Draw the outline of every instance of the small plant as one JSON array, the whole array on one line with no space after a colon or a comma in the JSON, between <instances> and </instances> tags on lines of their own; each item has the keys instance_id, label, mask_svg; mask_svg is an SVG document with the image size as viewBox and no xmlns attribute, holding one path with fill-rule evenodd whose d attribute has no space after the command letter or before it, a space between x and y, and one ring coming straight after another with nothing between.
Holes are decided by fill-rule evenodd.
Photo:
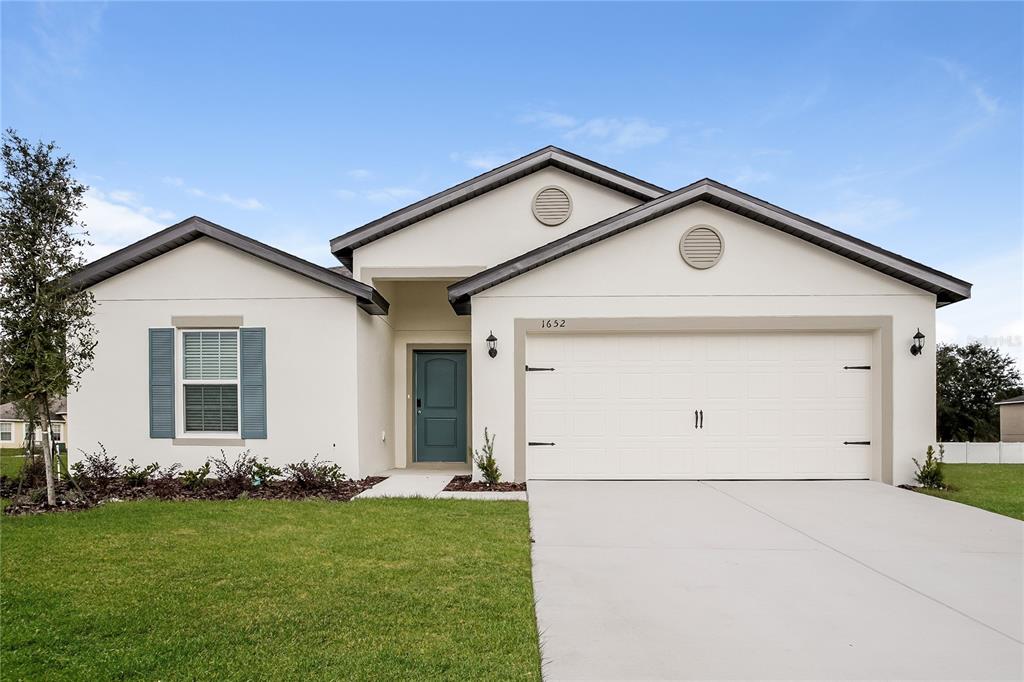
<instances>
[{"instance_id":1,"label":"small plant","mask_svg":"<svg viewBox=\"0 0 1024 682\"><path fill-rule=\"evenodd\" d=\"M940 443L938 455L931 444L928 446L924 462L920 463L915 457L913 461L916 467L915 479L922 487L938 489L944 488L944 476L942 468L944 456L944 446Z\"/></svg>"},{"instance_id":2,"label":"small plant","mask_svg":"<svg viewBox=\"0 0 1024 682\"><path fill-rule=\"evenodd\" d=\"M211 468L211 464L208 459L202 466L196 469L190 469L182 471L181 476L182 485L186 488L193 491L197 491L203 488L207 485Z\"/></svg>"},{"instance_id":3,"label":"small plant","mask_svg":"<svg viewBox=\"0 0 1024 682\"><path fill-rule=\"evenodd\" d=\"M266 483L282 474L281 469L271 466L265 457L261 462L247 450L237 455L234 461L228 461L227 455L221 449L221 456L212 458L212 462L216 477L227 490L237 493L250 490Z\"/></svg>"},{"instance_id":4,"label":"small plant","mask_svg":"<svg viewBox=\"0 0 1024 682\"><path fill-rule=\"evenodd\" d=\"M494 455L494 442L495 438L491 436L485 427L485 443L481 451L474 451L473 461L475 465L480 471L485 482L489 485L497 484L501 478L501 473Z\"/></svg>"},{"instance_id":5,"label":"small plant","mask_svg":"<svg viewBox=\"0 0 1024 682\"><path fill-rule=\"evenodd\" d=\"M73 476L81 484L90 484L105 487L112 481L120 477L122 472L115 457L109 455L102 443L98 443L100 451L89 453L79 449L83 456L82 460L74 463L70 468Z\"/></svg>"},{"instance_id":6,"label":"small plant","mask_svg":"<svg viewBox=\"0 0 1024 682\"><path fill-rule=\"evenodd\" d=\"M134 459L129 459L128 465L124 467L123 473L123 477L126 484L131 487L140 487L148 483L153 475L161 468L157 461L143 467L135 464Z\"/></svg>"},{"instance_id":7,"label":"small plant","mask_svg":"<svg viewBox=\"0 0 1024 682\"><path fill-rule=\"evenodd\" d=\"M318 460L319 455L315 455L311 461L303 460L297 463L288 464L284 469L284 477L299 488L305 490L315 490L327 488L334 488L346 479L345 475L340 466L332 462Z\"/></svg>"}]
</instances>

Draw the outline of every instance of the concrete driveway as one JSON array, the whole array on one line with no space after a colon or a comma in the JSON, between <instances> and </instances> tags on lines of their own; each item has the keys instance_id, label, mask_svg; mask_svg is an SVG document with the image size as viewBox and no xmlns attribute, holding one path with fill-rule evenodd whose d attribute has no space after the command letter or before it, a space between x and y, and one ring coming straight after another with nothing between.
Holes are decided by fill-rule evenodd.
<instances>
[{"instance_id":1,"label":"concrete driveway","mask_svg":"<svg viewBox=\"0 0 1024 682\"><path fill-rule=\"evenodd\" d=\"M529 482L535 590L546 679L852 679L1022 679L1024 668L1024 522L872 482Z\"/></svg>"}]
</instances>

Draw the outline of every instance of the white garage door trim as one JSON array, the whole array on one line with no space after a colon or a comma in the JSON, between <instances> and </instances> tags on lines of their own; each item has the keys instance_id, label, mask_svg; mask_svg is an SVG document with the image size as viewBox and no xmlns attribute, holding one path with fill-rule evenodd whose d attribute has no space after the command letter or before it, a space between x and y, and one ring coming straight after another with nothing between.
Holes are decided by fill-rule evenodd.
<instances>
[{"instance_id":1,"label":"white garage door trim","mask_svg":"<svg viewBox=\"0 0 1024 682\"><path fill-rule=\"evenodd\" d=\"M525 369L529 338L541 334L563 334L609 332L797 332L861 332L869 335L871 350L871 396L870 421L871 461L869 478L886 482L892 482L892 386L891 373L892 327L891 318L880 316L819 316L815 317L766 317L724 318L720 317L680 318L568 318L558 321L559 326L551 328L552 319L516 319L515 361L520 370L516 374L516 447L515 480L525 480L527 473L527 373Z\"/></svg>"}]
</instances>

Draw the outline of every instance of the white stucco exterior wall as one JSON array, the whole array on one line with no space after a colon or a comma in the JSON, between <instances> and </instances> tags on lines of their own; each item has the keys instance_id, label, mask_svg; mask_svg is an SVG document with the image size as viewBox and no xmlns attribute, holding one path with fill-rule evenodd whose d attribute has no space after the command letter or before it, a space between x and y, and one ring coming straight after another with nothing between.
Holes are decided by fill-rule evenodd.
<instances>
[{"instance_id":1,"label":"white stucco exterior wall","mask_svg":"<svg viewBox=\"0 0 1024 682\"><path fill-rule=\"evenodd\" d=\"M360 469L361 475L373 475L389 469L393 464L395 441L395 417L392 387L394 372L392 352L394 333L386 317L357 313L356 318L358 354L357 382L358 440ZM339 392L351 392L350 387L338 387Z\"/></svg>"},{"instance_id":2,"label":"white stucco exterior wall","mask_svg":"<svg viewBox=\"0 0 1024 682\"><path fill-rule=\"evenodd\" d=\"M268 437L224 447L229 456L246 449L278 466L318 455L341 465L348 476L358 477L363 473L358 454L360 429L357 417L357 318L369 317L357 307L353 297L204 237L93 286L97 302L95 317L99 343L93 369L83 377L80 389L67 397L76 426L69 443L72 461L81 456L77 450L94 451L98 441L122 461L177 463L192 469L220 451L220 446L174 444L180 440L149 438L148 372L148 329L172 327L172 316L241 316L245 327L266 327L267 416ZM176 364L180 363L180 344L176 344ZM177 414L179 436L182 415ZM379 453L370 453L367 462Z\"/></svg>"},{"instance_id":3,"label":"white stucco exterior wall","mask_svg":"<svg viewBox=\"0 0 1024 682\"><path fill-rule=\"evenodd\" d=\"M456 279L499 263L637 205L639 201L621 193L554 168L547 168L444 211L359 248L354 252L353 271L357 279L372 284L364 270L382 268L457 268ZM553 227L542 224L532 215L532 200L537 191L549 185L557 185L569 192L573 205L572 213L565 223Z\"/></svg>"},{"instance_id":4,"label":"white stucco exterior wall","mask_svg":"<svg viewBox=\"0 0 1024 682\"><path fill-rule=\"evenodd\" d=\"M481 293L472 299L473 387L473 447L481 447L485 426L500 437L497 456L509 479L514 471L515 389L515 320L548 318L783 317L877 316L891 318L893 346L888 350L892 385L892 479L895 484L910 482L913 471L912 457L919 457L935 438L935 296L801 240L719 208L700 202L567 256ZM722 232L725 248L721 263L703 272L686 266L679 255L678 244L685 230L697 224L710 224ZM928 339L923 356L913 357L909 352L910 341L918 326ZM499 356L489 359L484 340L490 330L499 338ZM877 479L889 478L879 469Z\"/></svg>"}]
</instances>

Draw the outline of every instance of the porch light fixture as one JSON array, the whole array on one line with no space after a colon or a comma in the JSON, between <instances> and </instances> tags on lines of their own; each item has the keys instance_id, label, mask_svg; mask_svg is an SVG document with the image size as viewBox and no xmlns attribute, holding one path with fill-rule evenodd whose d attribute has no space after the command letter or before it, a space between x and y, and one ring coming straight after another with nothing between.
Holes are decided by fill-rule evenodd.
<instances>
[{"instance_id":1,"label":"porch light fixture","mask_svg":"<svg viewBox=\"0 0 1024 682\"><path fill-rule=\"evenodd\" d=\"M498 353L496 346L497 339L493 334L492 330L486 340L487 345L488 349L488 353L491 358L495 358Z\"/></svg>"},{"instance_id":2,"label":"porch light fixture","mask_svg":"<svg viewBox=\"0 0 1024 682\"><path fill-rule=\"evenodd\" d=\"M920 355L923 351L925 335L918 329L913 338L914 340L910 349L911 354L914 356Z\"/></svg>"}]
</instances>

